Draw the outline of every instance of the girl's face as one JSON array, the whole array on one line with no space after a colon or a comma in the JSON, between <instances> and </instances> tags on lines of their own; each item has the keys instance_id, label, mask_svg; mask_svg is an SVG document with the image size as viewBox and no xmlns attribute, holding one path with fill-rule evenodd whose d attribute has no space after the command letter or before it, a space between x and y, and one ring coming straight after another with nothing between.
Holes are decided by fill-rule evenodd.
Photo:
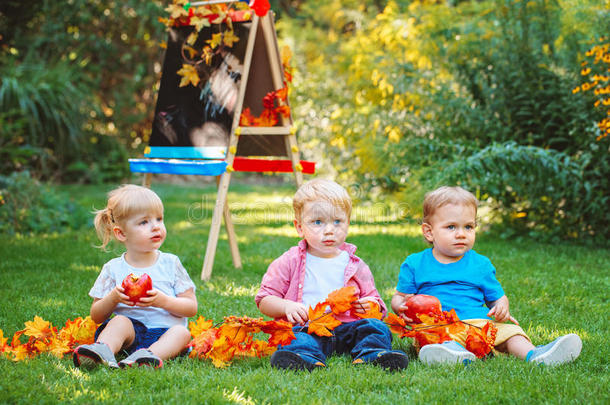
<instances>
[{"instance_id":1,"label":"girl's face","mask_svg":"<svg viewBox=\"0 0 610 405\"><path fill-rule=\"evenodd\" d=\"M146 212L133 215L126 220L123 226L119 227L119 232L115 231L118 240L125 245L128 252L137 253L148 253L153 252L160 248L166 237L166 229L163 220L162 214L150 212Z\"/></svg>"},{"instance_id":2,"label":"girl's face","mask_svg":"<svg viewBox=\"0 0 610 405\"><path fill-rule=\"evenodd\" d=\"M345 241L347 234L349 223L349 219L343 209L335 206L331 203L327 201L305 202L303 208L301 222L295 219L294 223L299 236L307 241L309 253L318 257L329 258L337 256L340 252L339 248Z\"/></svg>"},{"instance_id":3,"label":"girl's face","mask_svg":"<svg viewBox=\"0 0 610 405\"><path fill-rule=\"evenodd\" d=\"M470 205L456 204L446 204L436 210L427 223L422 223L422 230L427 241L433 244L433 255L440 263L450 263L458 261L468 250L472 249L475 241L476 215L475 207Z\"/></svg>"}]
</instances>

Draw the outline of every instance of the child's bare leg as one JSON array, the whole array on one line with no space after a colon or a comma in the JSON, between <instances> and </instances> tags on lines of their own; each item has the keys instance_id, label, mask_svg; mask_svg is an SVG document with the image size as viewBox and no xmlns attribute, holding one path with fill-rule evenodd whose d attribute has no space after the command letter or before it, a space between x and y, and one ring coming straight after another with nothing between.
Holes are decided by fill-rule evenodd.
<instances>
[{"instance_id":1,"label":"child's bare leg","mask_svg":"<svg viewBox=\"0 0 610 405\"><path fill-rule=\"evenodd\" d=\"M135 338L135 332L131 320L124 316L118 315L111 319L98 337L97 342L105 343L111 349L113 353L117 353L121 348L130 346Z\"/></svg>"},{"instance_id":2,"label":"child's bare leg","mask_svg":"<svg viewBox=\"0 0 610 405\"><path fill-rule=\"evenodd\" d=\"M501 344L495 347L498 351L507 353L511 354L520 359L525 359L529 351L535 349L535 347L528 339L521 335L514 335Z\"/></svg>"},{"instance_id":3,"label":"child's bare leg","mask_svg":"<svg viewBox=\"0 0 610 405\"><path fill-rule=\"evenodd\" d=\"M191 334L184 326L176 325L167 330L158 340L149 347L149 350L153 352L157 356L163 360L175 357L183 351L191 339Z\"/></svg>"}]
</instances>

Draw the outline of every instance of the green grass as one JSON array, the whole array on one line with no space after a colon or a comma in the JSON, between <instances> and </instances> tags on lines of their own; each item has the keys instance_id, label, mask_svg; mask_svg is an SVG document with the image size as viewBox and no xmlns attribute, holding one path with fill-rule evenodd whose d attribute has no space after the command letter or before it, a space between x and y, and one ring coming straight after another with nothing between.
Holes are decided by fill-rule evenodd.
<instances>
[{"instance_id":1,"label":"green grass","mask_svg":"<svg viewBox=\"0 0 610 405\"><path fill-rule=\"evenodd\" d=\"M610 250L564 244L556 245L498 240L481 234L475 249L491 258L498 270L498 275L511 301L511 309L535 344L541 344L568 332L578 333L583 338L583 352L577 362L557 368L537 367L507 356L477 362L467 367L426 367L418 362L409 341L395 339L394 346L406 351L413 359L407 370L392 375L374 367L353 367L347 357L332 357L326 369L296 373L272 370L267 359L236 360L229 368L215 369L210 362L183 358L167 362L162 370L137 369L113 371L102 368L87 373L74 368L70 357L59 359L45 355L20 363L0 358L0 403L47 403L62 402L85 403L307 403L464 403L468 401L482 403L609 403L608 332L610 307L608 303ZM196 284L200 315L219 321L226 315L260 316L253 299L262 276L271 261L298 241L291 224L291 196L294 190L290 187L232 186L229 201L233 209L244 267L241 271L233 268L224 230L221 234L212 280L206 283L199 280L215 195L214 188L197 188L154 184L154 188L165 202L168 238L162 249L179 255ZM115 245L110 252L103 252L93 246L98 243L92 228L55 235L15 237L0 234L0 327L9 338L36 314L61 327L66 319L88 315L91 300L87 294L103 264L120 253L120 247ZM395 286L399 267L406 255L425 247L416 225L392 220L392 211L386 212L386 220L375 222L380 212L372 208L359 210L347 240L359 246L357 254L370 265L381 295L388 303ZM109 186L71 186L61 188L88 209L102 208Z\"/></svg>"}]
</instances>

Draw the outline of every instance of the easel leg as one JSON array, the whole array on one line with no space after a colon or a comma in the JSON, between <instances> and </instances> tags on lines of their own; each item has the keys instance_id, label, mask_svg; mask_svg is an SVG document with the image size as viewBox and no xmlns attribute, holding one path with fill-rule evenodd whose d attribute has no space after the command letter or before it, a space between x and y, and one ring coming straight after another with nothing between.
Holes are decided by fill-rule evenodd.
<instances>
[{"instance_id":1,"label":"easel leg","mask_svg":"<svg viewBox=\"0 0 610 405\"><path fill-rule=\"evenodd\" d=\"M301 170L297 170L297 166L300 162L298 147L296 137L293 133L285 137L287 152L291 158L295 180L297 188L303 184L303 174Z\"/></svg>"},{"instance_id":2,"label":"easel leg","mask_svg":"<svg viewBox=\"0 0 610 405\"><path fill-rule=\"evenodd\" d=\"M235 268L241 269L242 267L241 259L235 231L227 198L224 203L223 214L226 229L232 257L233 263ZM219 185L221 176L216 176L217 187Z\"/></svg>"},{"instance_id":3,"label":"easel leg","mask_svg":"<svg viewBox=\"0 0 610 405\"><path fill-rule=\"evenodd\" d=\"M150 188L152 180L152 173L145 173L143 179L142 186L147 187L145 188Z\"/></svg>"},{"instance_id":4,"label":"easel leg","mask_svg":"<svg viewBox=\"0 0 610 405\"><path fill-rule=\"evenodd\" d=\"M220 181L210 229L204 262L201 275L201 279L205 281L209 280L211 275L219 236L221 221L221 216L223 215L230 179L230 172L226 172L221 176Z\"/></svg>"}]
</instances>

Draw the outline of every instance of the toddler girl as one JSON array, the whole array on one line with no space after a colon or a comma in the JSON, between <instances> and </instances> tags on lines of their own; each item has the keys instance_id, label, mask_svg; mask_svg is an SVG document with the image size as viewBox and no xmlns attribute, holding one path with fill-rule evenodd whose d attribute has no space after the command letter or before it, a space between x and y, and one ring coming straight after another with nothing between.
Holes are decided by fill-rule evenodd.
<instances>
[{"instance_id":1,"label":"toddler girl","mask_svg":"<svg viewBox=\"0 0 610 405\"><path fill-rule=\"evenodd\" d=\"M187 327L187 318L195 315L197 311L195 286L177 256L158 251L166 236L166 230L163 220L163 205L156 193L144 187L133 185L124 185L110 192L106 208L96 212L95 226L104 248L113 237L125 246L125 253L105 264L89 294L93 299L90 314L93 321L101 324L95 333L96 342L90 345L81 345L74 350L73 359L75 366L88 368L101 364L114 368L136 365L149 365L157 368L162 366L164 359L172 358L184 351L190 340L190 333ZM124 279L131 273L137 276L147 273L151 277L153 287L136 303L131 302L121 285ZM121 350L128 356L117 363L114 355Z\"/></svg>"}]
</instances>

